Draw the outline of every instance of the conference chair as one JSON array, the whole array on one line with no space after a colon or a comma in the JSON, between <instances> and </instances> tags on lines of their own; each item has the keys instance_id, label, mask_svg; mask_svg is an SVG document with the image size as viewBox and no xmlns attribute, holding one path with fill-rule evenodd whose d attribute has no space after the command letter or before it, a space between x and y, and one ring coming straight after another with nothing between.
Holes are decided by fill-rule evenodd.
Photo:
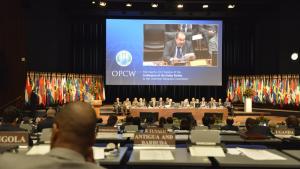
<instances>
[{"instance_id":1,"label":"conference chair","mask_svg":"<svg viewBox=\"0 0 300 169\"><path fill-rule=\"evenodd\" d=\"M138 130L138 125L127 125L124 127L124 131L127 132L137 132Z\"/></svg>"},{"instance_id":2,"label":"conference chair","mask_svg":"<svg viewBox=\"0 0 300 169\"><path fill-rule=\"evenodd\" d=\"M46 117L47 115L46 110L44 109L39 109L41 110L36 110L35 118L38 117Z\"/></svg>"},{"instance_id":3,"label":"conference chair","mask_svg":"<svg viewBox=\"0 0 300 169\"><path fill-rule=\"evenodd\" d=\"M194 130L208 130L208 127L206 126L196 126L195 125Z\"/></svg>"},{"instance_id":4,"label":"conference chair","mask_svg":"<svg viewBox=\"0 0 300 169\"><path fill-rule=\"evenodd\" d=\"M46 143L50 143L52 132L52 128L45 128L44 130L43 128L40 138L40 142Z\"/></svg>"},{"instance_id":5,"label":"conference chair","mask_svg":"<svg viewBox=\"0 0 300 169\"><path fill-rule=\"evenodd\" d=\"M160 60L161 57L163 52L164 46L164 39L165 25L163 24L145 24L144 27L144 61L155 61Z\"/></svg>"},{"instance_id":6,"label":"conference chair","mask_svg":"<svg viewBox=\"0 0 300 169\"><path fill-rule=\"evenodd\" d=\"M153 123L157 121L158 121L159 113L157 112L140 112L140 119L142 123L145 122L149 123Z\"/></svg>"},{"instance_id":7,"label":"conference chair","mask_svg":"<svg viewBox=\"0 0 300 169\"><path fill-rule=\"evenodd\" d=\"M223 119L223 113L209 112L205 112L204 115L205 118L209 117L213 117L216 122L220 121L221 123Z\"/></svg>"},{"instance_id":8,"label":"conference chair","mask_svg":"<svg viewBox=\"0 0 300 169\"><path fill-rule=\"evenodd\" d=\"M211 145L220 144L220 131L218 130L191 130L191 143L198 144L202 144L207 145L207 144Z\"/></svg>"},{"instance_id":9,"label":"conference chair","mask_svg":"<svg viewBox=\"0 0 300 169\"><path fill-rule=\"evenodd\" d=\"M194 118L191 112L174 112L172 115L173 117L181 120L184 119L188 120L190 123L194 121Z\"/></svg>"},{"instance_id":10,"label":"conference chair","mask_svg":"<svg viewBox=\"0 0 300 169\"><path fill-rule=\"evenodd\" d=\"M28 133L31 133L33 128L31 124L20 124L20 126L19 127L23 129L27 130Z\"/></svg>"},{"instance_id":11,"label":"conference chair","mask_svg":"<svg viewBox=\"0 0 300 169\"><path fill-rule=\"evenodd\" d=\"M165 39L165 43L169 41L174 40L177 32L166 32L164 33ZM185 32L186 38L186 40L191 41L192 39L192 32Z\"/></svg>"},{"instance_id":12,"label":"conference chair","mask_svg":"<svg viewBox=\"0 0 300 169\"><path fill-rule=\"evenodd\" d=\"M212 54L212 66L217 66L217 58L218 52L217 51L213 51Z\"/></svg>"},{"instance_id":13,"label":"conference chair","mask_svg":"<svg viewBox=\"0 0 300 169\"><path fill-rule=\"evenodd\" d=\"M215 130L220 130L221 129L221 125L217 125L213 124L214 125L210 125L210 129Z\"/></svg>"}]
</instances>

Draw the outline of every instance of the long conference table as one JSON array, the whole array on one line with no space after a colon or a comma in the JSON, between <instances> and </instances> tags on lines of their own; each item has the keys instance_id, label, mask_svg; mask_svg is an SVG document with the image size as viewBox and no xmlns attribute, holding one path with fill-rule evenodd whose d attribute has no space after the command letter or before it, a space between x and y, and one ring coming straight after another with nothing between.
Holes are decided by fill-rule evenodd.
<instances>
[{"instance_id":1,"label":"long conference table","mask_svg":"<svg viewBox=\"0 0 300 169\"><path fill-rule=\"evenodd\" d=\"M222 119L225 120L226 120L228 116L228 112L227 108L213 108L215 109L207 108L131 108L130 111L131 115L134 116L140 116L140 112L158 112L159 114L159 118L162 117L172 117L173 113L187 112L192 113L192 114L197 121L201 121L205 113L214 113L212 114L218 113L222 114Z\"/></svg>"},{"instance_id":2,"label":"long conference table","mask_svg":"<svg viewBox=\"0 0 300 169\"><path fill-rule=\"evenodd\" d=\"M141 149L130 149L127 147L120 147L119 152L116 156L105 156L104 159L96 160L96 163L110 169L150 169L154 168L159 169L165 169L178 168L182 169L193 168L218 168L222 169L229 168L259 168L263 169L286 168L300 168L299 154L300 150L287 150L265 149L261 149L284 158L283 160L266 159L264 160L255 160L250 158L243 154L230 154L227 148L225 152L225 157L219 157L197 156L192 156L188 148L178 148L170 150L172 154L174 159L149 160L145 160L140 158ZM50 149L49 150L40 152L43 149L37 149L36 154L43 154L47 153ZM28 151L28 149L21 150L17 153L25 155ZM169 151L167 150L162 150L156 149L153 151Z\"/></svg>"}]
</instances>

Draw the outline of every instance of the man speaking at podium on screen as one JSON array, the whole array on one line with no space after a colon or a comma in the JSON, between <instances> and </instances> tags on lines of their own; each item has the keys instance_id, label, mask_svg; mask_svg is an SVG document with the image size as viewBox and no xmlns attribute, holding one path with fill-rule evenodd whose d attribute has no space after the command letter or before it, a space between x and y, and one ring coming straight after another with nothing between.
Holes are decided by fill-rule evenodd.
<instances>
[{"instance_id":1,"label":"man speaking at podium on screen","mask_svg":"<svg viewBox=\"0 0 300 169\"><path fill-rule=\"evenodd\" d=\"M185 65L190 61L195 59L195 55L193 49L192 44L191 42L186 40L186 35L182 32L177 32L175 36L175 40L173 40L166 42L163 53L163 60L169 64L167 65Z\"/></svg>"}]
</instances>

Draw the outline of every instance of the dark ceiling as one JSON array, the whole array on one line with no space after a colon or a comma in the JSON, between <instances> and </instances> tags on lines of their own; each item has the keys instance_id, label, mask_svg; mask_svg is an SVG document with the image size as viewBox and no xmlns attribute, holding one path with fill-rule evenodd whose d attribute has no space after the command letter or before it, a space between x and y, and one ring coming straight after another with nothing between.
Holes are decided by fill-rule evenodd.
<instances>
[{"instance_id":1,"label":"dark ceiling","mask_svg":"<svg viewBox=\"0 0 300 169\"><path fill-rule=\"evenodd\" d=\"M269 10L277 6L278 4L271 0L183 0L179 1L173 0L104 0L106 3L106 7L100 7L99 4L100 0L65 0L64 2L66 7L86 9L112 10L126 10L126 11L130 10L147 11L151 10L162 11L199 11L206 10L219 11L228 10L227 7L230 4L235 4L236 8L233 10L248 10L252 11L259 10ZM158 8L152 8L150 4L154 2L159 4ZM177 9L177 4L181 3L185 6L181 9ZM209 5L209 9L203 9L201 6L205 4ZM124 5L128 2L132 4L132 7L127 7Z\"/></svg>"},{"instance_id":2,"label":"dark ceiling","mask_svg":"<svg viewBox=\"0 0 300 169\"><path fill-rule=\"evenodd\" d=\"M76 14L101 15L111 16L116 15L122 16L123 15L130 15L135 16L140 15L153 16L157 15L162 16L178 15L183 16L203 16L207 15L208 17L219 16L227 17L230 16L258 15L265 14L276 13L279 9L280 5L277 1L271 0L103 0L107 3L105 7L101 7L99 4L100 0L61 0L61 6L65 10L72 14ZM226 7L230 4L235 4L235 9L229 9ZM176 5L181 2L184 6L182 9L178 9ZM152 8L151 5L154 2L159 4L158 8ZM208 9L203 9L201 6L205 4L209 5ZM132 7L126 7L126 3L132 3Z\"/></svg>"}]
</instances>

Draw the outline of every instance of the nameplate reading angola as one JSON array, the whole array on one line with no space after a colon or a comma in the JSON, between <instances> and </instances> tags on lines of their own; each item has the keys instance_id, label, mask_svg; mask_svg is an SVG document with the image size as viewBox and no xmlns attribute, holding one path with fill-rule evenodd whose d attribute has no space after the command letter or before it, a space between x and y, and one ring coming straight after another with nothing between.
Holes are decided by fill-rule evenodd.
<instances>
[{"instance_id":1,"label":"nameplate reading angola","mask_svg":"<svg viewBox=\"0 0 300 169\"><path fill-rule=\"evenodd\" d=\"M0 132L0 145L28 145L28 133L26 132L22 132L16 131L14 132Z\"/></svg>"}]
</instances>

